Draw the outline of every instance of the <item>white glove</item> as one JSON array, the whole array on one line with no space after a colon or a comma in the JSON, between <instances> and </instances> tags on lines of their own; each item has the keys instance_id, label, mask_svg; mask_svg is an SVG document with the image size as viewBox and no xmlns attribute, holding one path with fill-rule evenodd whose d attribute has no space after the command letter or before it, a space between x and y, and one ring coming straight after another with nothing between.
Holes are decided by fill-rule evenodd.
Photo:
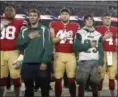
<instances>
[{"instance_id":1,"label":"white glove","mask_svg":"<svg viewBox=\"0 0 118 97\"><path fill-rule=\"evenodd\" d=\"M20 54L18 58L14 61L14 64L18 62L16 61L23 61L24 55Z\"/></svg>"},{"instance_id":2,"label":"white glove","mask_svg":"<svg viewBox=\"0 0 118 97\"><path fill-rule=\"evenodd\" d=\"M13 64L14 64L17 66L14 68L19 69L21 67L24 56L25 55L20 54L18 58L15 60Z\"/></svg>"}]
</instances>

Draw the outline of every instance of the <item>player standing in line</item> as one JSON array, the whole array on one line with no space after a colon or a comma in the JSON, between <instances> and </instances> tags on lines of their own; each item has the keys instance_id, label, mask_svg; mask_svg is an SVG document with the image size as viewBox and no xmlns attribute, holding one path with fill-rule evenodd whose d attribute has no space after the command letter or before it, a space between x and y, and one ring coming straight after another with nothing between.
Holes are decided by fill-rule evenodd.
<instances>
[{"instance_id":1,"label":"player standing in line","mask_svg":"<svg viewBox=\"0 0 118 97\"><path fill-rule=\"evenodd\" d=\"M54 74L56 79L55 80L55 97L61 97L62 89L62 79L65 71L66 71L68 79L68 84L69 90L71 97L76 97L76 89L75 80L76 64L76 59L73 48L73 40L78 29L79 29L79 25L76 23L71 22L69 21L70 17L70 11L67 9L65 8L60 11L60 21L52 21L50 24L50 28L52 41L55 46L55 50L54 67Z\"/></svg>"},{"instance_id":2,"label":"player standing in line","mask_svg":"<svg viewBox=\"0 0 118 97\"><path fill-rule=\"evenodd\" d=\"M17 68L18 61L21 61L23 59L23 55L22 54L21 55L19 50L17 50L16 43L17 38L20 32L21 28L27 24L26 21L22 20L15 19L15 17L16 13L14 8L10 6L8 7L6 7L5 10L4 14L5 16L3 20L1 20L1 30L0 35L1 33L0 40L0 56L1 54L0 59L1 57L0 62L1 60L0 67L0 97L4 96L5 92L5 88L7 84L7 79L9 71L10 71L10 75L13 81L14 86L15 96L18 97L20 96L20 88L21 84L20 77L20 68Z\"/></svg>"},{"instance_id":3,"label":"player standing in line","mask_svg":"<svg viewBox=\"0 0 118 97\"><path fill-rule=\"evenodd\" d=\"M112 97L114 96L115 82L115 77L117 69L117 52L116 47L117 49L116 44L116 39L118 31L118 29L116 27L112 26L111 25L111 16L108 14L104 14L102 18L103 25L96 27L96 30L101 33L103 37L103 41L104 53L105 54L104 59L104 68L103 72L100 73L102 79L100 83L99 88L100 92L102 90L103 82L106 72L107 72L109 79L109 89Z\"/></svg>"}]
</instances>

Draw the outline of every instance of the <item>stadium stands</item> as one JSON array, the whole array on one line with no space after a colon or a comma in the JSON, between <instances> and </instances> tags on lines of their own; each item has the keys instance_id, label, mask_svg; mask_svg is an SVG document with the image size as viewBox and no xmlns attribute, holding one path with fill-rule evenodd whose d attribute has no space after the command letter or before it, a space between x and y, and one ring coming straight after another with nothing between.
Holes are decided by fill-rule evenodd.
<instances>
[{"instance_id":1,"label":"stadium stands","mask_svg":"<svg viewBox=\"0 0 118 97\"><path fill-rule=\"evenodd\" d=\"M17 12L17 13L22 14L27 14L27 13L30 7L31 8L36 8L40 10L42 15L57 15L59 14L59 10L64 7L69 8L71 12L72 15L77 15L82 16L88 14L88 13L93 15L96 16L101 16L101 14L108 12L110 12L113 16L117 16L117 3L114 1L89 1L91 2L85 1L73 1L75 2L69 1L70 2L65 1L61 2L57 1L1 1L1 6L0 13L1 15L3 11L6 6L10 6L10 5L15 7Z\"/></svg>"}]
</instances>

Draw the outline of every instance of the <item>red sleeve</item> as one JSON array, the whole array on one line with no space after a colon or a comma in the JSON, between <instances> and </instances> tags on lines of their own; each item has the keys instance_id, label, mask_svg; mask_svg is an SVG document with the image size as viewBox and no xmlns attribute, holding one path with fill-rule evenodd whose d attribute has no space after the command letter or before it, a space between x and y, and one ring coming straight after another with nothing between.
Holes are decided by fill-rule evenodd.
<instances>
[{"instance_id":1,"label":"red sleeve","mask_svg":"<svg viewBox=\"0 0 118 97\"><path fill-rule=\"evenodd\" d=\"M73 23L75 24L75 28L77 32L80 28L80 25L77 23Z\"/></svg>"},{"instance_id":2,"label":"red sleeve","mask_svg":"<svg viewBox=\"0 0 118 97\"><path fill-rule=\"evenodd\" d=\"M23 20L21 25L23 26L27 26L28 24L26 20Z\"/></svg>"},{"instance_id":3,"label":"red sleeve","mask_svg":"<svg viewBox=\"0 0 118 97\"><path fill-rule=\"evenodd\" d=\"M118 28L117 27L113 27L114 31L114 37L118 37Z\"/></svg>"},{"instance_id":4,"label":"red sleeve","mask_svg":"<svg viewBox=\"0 0 118 97\"><path fill-rule=\"evenodd\" d=\"M98 32L99 27L97 26L95 28Z\"/></svg>"},{"instance_id":5,"label":"red sleeve","mask_svg":"<svg viewBox=\"0 0 118 97\"><path fill-rule=\"evenodd\" d=\"M116 33L117 31L116 36L118 39L118 27Z\"/></svg>"},{"instance_id":6,"label":"red sleeve","mask_svg":"<svg viewBox=\"0 0 118 97\"><path fill-rule=\"evenodd\" d=\"M101 30L103 29L99 26L95 27L96 30L101 34L102 34L103 37L103 34Z\"/></svg>"},{"instance_id":7,"label":"red sleeve","mask_svg":"<svg viewBox=\"0 0 118 97\"><path fill-rule=\"evenodd\" d=\"M56 22L55 21L51 21L53 22L50 22L49 26L50 28L54 28Z\"/></svg>"},{"instance_id":8,"label":"red sleeve","mask_svg":"<svg viewBox=\"0 0 118 97\"><path fill-rule=\"evenodd\" d=\"M80 25L78 23L77 25L78 31L80 29Z\"/></svg>"},{"instance_id":9,"label":"red sleeve","mask_svg":"<svg viewBox=\"0 0 118 97\"><path fill-rule=\"evenodd\" d=\"M26 20L21 20L21 26L20 24L21 28L19 29L21 29L28 26L28 24Z\"/></svg>"},{"instance_id":10,"label":"red sleeve","mask_svg":"<svg viewBox=\"0 0 118 97\"><path fill-rule=\"evenodd\" d=\"M77 27L77 31L78 30L80 29L80 25L76 23Z\"/></svg>"}]
</instances>

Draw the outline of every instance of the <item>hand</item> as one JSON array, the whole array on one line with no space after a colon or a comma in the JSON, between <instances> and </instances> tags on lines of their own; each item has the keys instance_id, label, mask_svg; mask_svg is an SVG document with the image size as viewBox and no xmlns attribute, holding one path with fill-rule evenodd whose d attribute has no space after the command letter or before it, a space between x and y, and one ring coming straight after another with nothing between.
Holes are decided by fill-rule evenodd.
<instances>
[{"instance_id":1,"label":"hand","mask_svg":"<svg viewBox=\"0 0 118 97\"><path fill-rule=\"evenodd\" d=\"M97 43L97 42L98 41L95 40L91 41L91 46L92 48L96 47Z\"/></svg>"},{"instance_id":2,"label":"hand","mask_svg":"<svg viewBox=\"0 0 118 97\"><path fill-rule=\"evenodd\" d=\"M40 70L46 70L47 68L47 64L43 64L43 62L40 66Z\"/></svg>"},{"instance_id":3,"label":"hand","mask_svg":"<svg viewBox=\"0 0 118 97\"><path fill-rule=\"evenodd\" d=\"M104 40L109 38L112 37L112 32L107 32L109 31L105 32L104 36L103 37Z\"/></svg>"},{"instance_id":4,"label":"hand","mask_svg":"<svg viewBox=\"0 0 118 97\"><path fill-rule=\"evenodd\" d=\"M50 28L50 32L55 32L54 29L55 28Z\"/></svg>"},{"instance_id":5,"label":"hand","mask_svg":"<svg viewBox=\"0 0 118 97\"><path fill-rule=\"evenodd\" d=\"M97 69L97 72L100 73L103 71L103 67L101 66L100 65Z\"/></svg>"},{"instance_id":6,"label":"hand","mask_svg":"<svg viewBox=\"0 0 118 97\"><path fill-rule=\"evenodd\" d=\"M32 32L28 35L30 39L32 39L36 38L40 36L38 32Z\"/></svg>"},{"instance_id":7,"label":"hand","mask_svg":"<svg viewBox=\"0 0 118 97\"><path fill-rule=\"evenodd\" d=\"M24 57L24 55L20 54L18 58L15 60L13 64L15 64L20 61L23 61Z\"/></svg>"},{"instance_id":8,"label":"hand","mask_svg":"<svg viewBox=\"0 0 118 97\"><path fill-rule=\"evenodd\" d=\"M60 35L59 38L61 40L63 40L67 38L67 34L65 33L64 33Z\"/></svg>"},{"instance_id":9,"label":"hand","mask_svg":"<svg viewBox=\"0 0 118 97\"><path fill-rule=\"evenodd\" d=\"M15 64L15 69L20 69L22 65L22 61L17 61Z\"/></svg>"},{"instance_id":10,"label":"hand","mask_svg":"<svg viewBox=\"0 0 118 97\"><path fill-rule=\"evenodd\" d=\"M14 61L13 65L17 65L15 67L15 69L19 69L21 67L24 56L25 55L20 54L18 58Z\"/></svg>"}]
</instances>

